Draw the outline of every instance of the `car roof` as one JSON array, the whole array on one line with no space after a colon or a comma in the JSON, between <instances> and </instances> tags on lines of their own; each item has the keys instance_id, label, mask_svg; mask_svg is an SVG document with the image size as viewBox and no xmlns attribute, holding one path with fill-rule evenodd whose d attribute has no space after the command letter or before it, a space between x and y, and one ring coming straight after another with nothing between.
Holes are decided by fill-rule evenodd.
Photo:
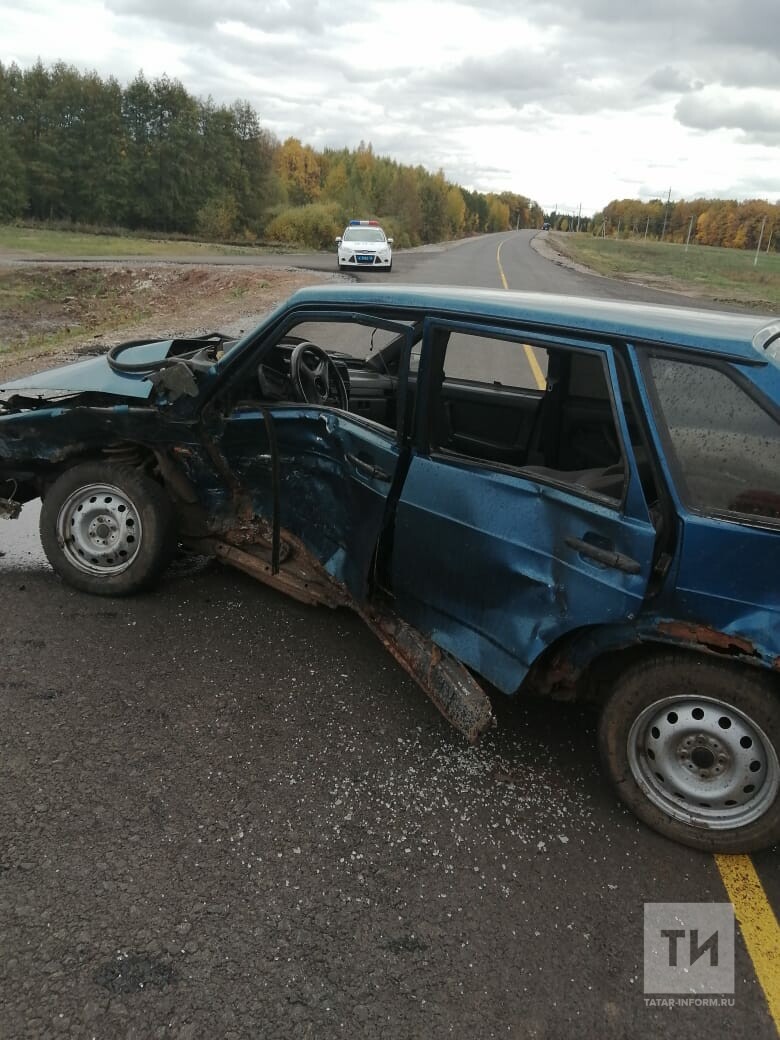
<instances>
[{"instance_id":1,"label":"car roof","mask_svg":"<svg viewBox=\"0 0 780 1040\"><path fill-rule=\"evenodd\" d=\"M465 310L474 318L506 320L554 328L564 332L615 337L632 342L665 344L739 357L751 362L771 360L753 341L769 325L777 322L776 318L703 309L618 301L605 301L566 295L421 285L395 285L391 287L340 285L306 287L297 292L288 300L288 306L339 306L393 307L456 315Z\"/></svg>"}]
</instances>

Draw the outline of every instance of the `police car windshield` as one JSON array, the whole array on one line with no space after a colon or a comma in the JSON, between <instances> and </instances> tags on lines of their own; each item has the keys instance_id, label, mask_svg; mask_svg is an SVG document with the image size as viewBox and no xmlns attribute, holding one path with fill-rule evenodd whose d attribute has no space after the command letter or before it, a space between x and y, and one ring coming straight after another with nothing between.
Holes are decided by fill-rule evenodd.
<instances>
[{"instance_id":1,"label":"police car windshield","mask_svg":"<svg viewBox=\"0 0 780 1040\"><path fill-rule=\"evenodd\" d=\"M379 242L384 242L385 238L383 231L375 227L349 227L344 231L343 240L348 241Z\"/></svg>"}]
</instances>

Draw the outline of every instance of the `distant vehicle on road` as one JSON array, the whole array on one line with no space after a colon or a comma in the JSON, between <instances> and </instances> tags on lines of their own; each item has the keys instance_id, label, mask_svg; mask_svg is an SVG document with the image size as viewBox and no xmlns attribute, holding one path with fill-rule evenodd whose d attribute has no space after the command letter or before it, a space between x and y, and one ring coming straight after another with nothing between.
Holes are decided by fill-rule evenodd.
<instances>
[{"instance_id":1,"label":"distant vehicle on road","mask_svg":"<svg viewBox=\"0 0 780 1040\"><path fill-rule=\"evenodd\" d=\"M336 238L338 257L337 261L339 270L354 268L368 268L392 271L392 249L393 239L387 237L378 222L374 220L351 220L341 237Z\"/></svg>"},{"instance_id":2,"label":"distant vehicle on road","mask_svg":"<svg viewBox=\"0 0 780 1040\"><path fill-rule=\"evenodd\" d=\"M237 343L220 337L126 344L102 356L0 386L0 514L16 515L25 501L42 496L40 537L51 565L73 588L102 595L125 595L147 586L161 574L178 545L232 565L305 603L350 607L358 613L455 726L472 741L494 724L487 691L592 700L599 705L601 758L620 798L657 831L696 848L745 853L780 840L780 325L745 316L542 295L428 287L335 286L302 289Z\"/></svg>"},{"instance_id":3,"label":"distant vehicle on road","mask_svg":"<svg viewBox=\"0 0 780 1040\"><path fill-rule=\"evenodd\" d=\"M544 231L548 231L552 228L550 222L545 221L542 226L542 230Z\"/></svg>"}]
</instances>

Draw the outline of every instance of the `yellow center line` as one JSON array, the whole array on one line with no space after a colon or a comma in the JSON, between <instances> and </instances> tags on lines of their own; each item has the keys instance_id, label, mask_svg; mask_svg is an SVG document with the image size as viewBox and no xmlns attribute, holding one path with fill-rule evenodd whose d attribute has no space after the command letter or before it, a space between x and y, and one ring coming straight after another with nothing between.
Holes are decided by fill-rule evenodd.
<instances>
[{"instance_id":1,"label":"yellow center line","mask_svg":"<svg viewBox=\"0 0 780 1040\"><path fill-rule=\"evenodd\" d=\"M546 390L546 379L537 360L532 347L528 344L523 344L524 349L529 366L530 367L539 390Z\"/></svg>"},{"instance_id":2,"label":"yellow center line","mask_svg":"<svg viewBox=\"0 0 780 1040\"><path fill-rule=\"evenodd\" d=\"M541 390L546 390L546 379L530 344L523 344L523 348L538 389ZM497 249L496 259L499 272L504 290L508 290L509 286L502 266L500 257L501 249L505 240L502 240Z\"/></svg>"},{"instance_id":3,"label":"yellow center line","mask_svg":"<svg viewBox=\"0 0 780 1040\"><path fill-rule=\"evenodd\" d=\"M716 854L714 858L739 925L758 980L763 990L775 1027L780 1035L780 927L751 859L745 855L724 855Z\"/></svg>"},{"instance_id":4,"label":"yellow center line","mask_svg":"<svg viewBox=\"0 0 780 1040\"><path fill-rule=\"evenodd\" d=\"M497 264L503 287L506 290L508 290L508 284L503 269L500 258L501 249L504 243L504 240L502 240L498 247L496 256Z\"/></svg>"}]
</instances>

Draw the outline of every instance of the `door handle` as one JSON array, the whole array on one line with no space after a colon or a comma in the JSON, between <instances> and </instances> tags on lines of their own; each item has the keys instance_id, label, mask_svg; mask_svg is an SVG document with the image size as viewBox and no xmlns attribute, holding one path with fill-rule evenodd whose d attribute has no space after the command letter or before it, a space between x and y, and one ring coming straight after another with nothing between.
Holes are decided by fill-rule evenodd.
<instances>
[{"instance_id":1,"label":"door handle","mask_svg":"<svg viewBox=\"0 0 780 1040\"><path fill-rule=\"evenodd\" d=\"M362 459L355 455L347 453L345 457L359 472L370 478L386 482L390 482L392 476L369 461Z\"/></svg>"},{"instance_id":2,"label":"door handle","mask_svg":"<svg viewBox=\"0 0 780 1040\"><path fill-rule=\"evenodd\" d=\"M622 571L629 574L638 574L642 570L639 562L621 553L600 547L582 539L571 536L566 536L565 541L566 545L573 549L583 556L593 559L605 567Z\"/></svg>"}]
</instances>

